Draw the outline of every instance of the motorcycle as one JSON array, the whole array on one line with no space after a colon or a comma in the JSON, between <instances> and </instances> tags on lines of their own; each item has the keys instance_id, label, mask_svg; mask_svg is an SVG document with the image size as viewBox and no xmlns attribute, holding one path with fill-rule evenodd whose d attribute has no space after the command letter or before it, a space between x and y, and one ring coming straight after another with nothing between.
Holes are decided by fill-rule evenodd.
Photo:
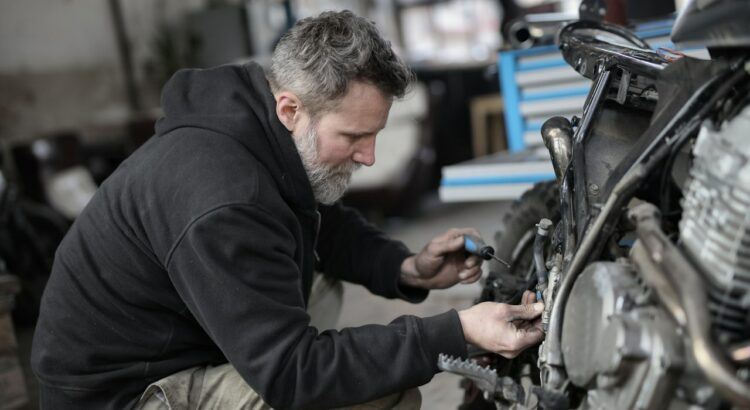
<instances>
[{"instance_id":1,"label":"motorcycle","mask_svg":"<svg viewBox=\"0 0 750 410\"><path fill-rule=\"evenodd\" d=\"M557 180L538 184L519 199L503 217L503 227L496 236L497 255L512 266L493 265L477 302L519 303L524 290L532 290L546 304L541 323L547 336L540 346L511 359L471 348L468 361L441 356L439 368L464 376L464 409L525 408L566 409L613 409L750 408L750 135L750 27L750 2L714 0L690 2L678 17L671 34L675 43L706 45L712 59L698 60L669 50L653 50L646 42L624 28L601 22L582 20L567 24L556 37L565 61L593 83L580 118L551 117L542 127L542 137L552 161Z\"/></svg>"}]
</instances>

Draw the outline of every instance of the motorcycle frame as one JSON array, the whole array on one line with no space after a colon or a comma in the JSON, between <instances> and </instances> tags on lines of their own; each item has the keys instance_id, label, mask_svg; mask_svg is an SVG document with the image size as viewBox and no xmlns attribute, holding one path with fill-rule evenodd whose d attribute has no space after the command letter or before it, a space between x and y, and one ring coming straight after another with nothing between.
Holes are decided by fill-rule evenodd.
<instances>
[{"instance_id":1,"label":"motorcycle frame","mask_svg":"<svg viewBox=\"0 0 750 410\"><path fill-rule=\"evenodd\" d=\"M546 391L563 391L567 384L562 347L562 331L564 310L576 279L586 265L599 254L606 240L612 235L626 203L632 198L637 189L668 155L679 149L698 129L720 99L741 79L747 74L743 61L739 59L704 82L690 97L675 116L657 134L621 176L615 169L609 177L617 180L603 205L593 208L587 194L588 180L585 151L595 120L601 113L605 101L610 98L610 92L615 85L617 89L615 100L621 104L625 102L633 74L655 79L669 62L654 52L615 45L572 34L577 29L604 28L631 40L629 33L617 27L602 23L576 22L567 26L560 32L558 39L564 58L583 75L593 79L593 84L584 105L583 115L573 136L571 160L560 180L561 225L564 233L563 246L564 264L562 282L553 303L542 363L542 385ZM727 397L737 404L736 384L729 388L725 382L720 390L733 392ZM622 71L619 84L613 82L613 72ZM716 347L707 342L707 349L714 351ZM639 46L648 44L642 42L630 41ZM708 375L716 369L703 369ZM705 326L704 321L692 326Z\"/></svg>"}]
</instances>

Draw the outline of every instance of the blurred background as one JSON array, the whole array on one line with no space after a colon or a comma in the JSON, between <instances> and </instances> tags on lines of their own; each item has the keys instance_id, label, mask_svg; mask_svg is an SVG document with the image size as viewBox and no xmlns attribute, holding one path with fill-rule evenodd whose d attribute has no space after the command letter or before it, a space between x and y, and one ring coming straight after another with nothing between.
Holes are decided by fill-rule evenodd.
<instances>
[{"instance_id":1,"label":"blurred background","mask_svg":"<svg viewBox=\"0 0 750 410\"><path fill-rule=\"evenodd\" d=\"M376 164L357 173L343 202L360 209L374 222L416 251L432 237L453 226L476 226L489 241L500 223L499 216L521 188L501 189L497 195L437 194L448 168L501 158L506 151L525 151L534 144L519 144L506 130L507 115L503 102L497 52L551 47L554 32L561 23L577 17L580 1L574 0L104 0L0 0L0 409L36 407L35 381L28 367L29 348L38 306L57 244L95 191L120 162L152 135L154 122L160 117L160 89L175 71L184 67L204 67L254 60L266 65L277 39L298 19L332 9L347 9L373 20L398 53L417 73L418 83L407 97L393 106L387 128L378 136ZM404 313L427 315L469 306L478 295L481 287L477 284L434 293L420 306L383 302L357 287L347 287L340 326L387 322ZM596 4L607 4L606 19L623 24L671 14L675 9L674 1L601 0ZM441 375L423 390L426 408L456 408L462 399L457 379ZM522 186L553 177L547 158L542 160L549 168Z\"/></svg>"}]
</instances>

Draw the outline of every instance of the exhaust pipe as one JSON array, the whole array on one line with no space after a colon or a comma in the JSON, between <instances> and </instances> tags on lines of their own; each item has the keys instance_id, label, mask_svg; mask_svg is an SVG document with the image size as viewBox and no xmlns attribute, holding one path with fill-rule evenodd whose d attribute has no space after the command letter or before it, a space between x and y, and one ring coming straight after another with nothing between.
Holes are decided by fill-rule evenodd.
<instances>
[{"instance_id":1,"label":"exhaust pipe","mask_svg":"<svg viewBox=\"0 0 750 410\"><path fill-rule=\"evenodd\" d=\"M629 214L630 219L636 226L637 235L650 259L650 263L657 265L663 273L665 280L661 286L657 286L657 291L661 290L660 295L669 301L668 307L680 324L686 328L691 341L692 352L701 371L722 396L739 408L750 408L750 384L737 377L735 370L718 345L711 338L711 322L707 308L708 304L703 279L678 248L674 246L661 229L661 216L657 208L652 204L644 203L632 209Z\"/></svg>"},{"instance_id":2,"label":"exhaust pipe","mask_svg":"<svg viewBox=\"0 0 750 410\"><path fill-rule=\"evenodd\" d=\"M571 161L572 153L572 147L573 127L568 119L560 116L549 118L542 126L541 133L544 143L550 154L552 161L555 174L557 179L558 185L562 185L562 181L566 170Z\"/></svg>"},{"instance_id":3,"label":"exhaust pipe","mask_svg":"<svg viewBox=\"0 0 750 410\"><path fill-rule=\"evenodd\" d=\"M559 29L568 23L579 19L578 14L570 13L538 13L519 17L509 22L507 28L503 30L507 35L507 39L514 49L525 49L540 45L554 44L555 37Z\"/></svg>"}]
</instances>

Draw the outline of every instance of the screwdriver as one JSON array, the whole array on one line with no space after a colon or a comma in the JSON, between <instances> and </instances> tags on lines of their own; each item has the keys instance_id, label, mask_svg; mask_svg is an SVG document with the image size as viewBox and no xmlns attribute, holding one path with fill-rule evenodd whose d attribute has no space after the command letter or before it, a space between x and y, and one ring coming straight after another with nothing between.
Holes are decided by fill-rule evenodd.
<instances>
[{"instance_id":1,"label":"screwdriver","mask_svg":"<svg viewBox=\"0 0 750 410\"><path fill-rule=\"evenodd\" d=\"M511 267L510 264L501 259L495 255L495 250L490 246L485 244L481 238L470 234L463 234L464 242L464 247L467 252L478 256L485 260L494 259L509 268Z\"/></svg>"}]
</instances>

